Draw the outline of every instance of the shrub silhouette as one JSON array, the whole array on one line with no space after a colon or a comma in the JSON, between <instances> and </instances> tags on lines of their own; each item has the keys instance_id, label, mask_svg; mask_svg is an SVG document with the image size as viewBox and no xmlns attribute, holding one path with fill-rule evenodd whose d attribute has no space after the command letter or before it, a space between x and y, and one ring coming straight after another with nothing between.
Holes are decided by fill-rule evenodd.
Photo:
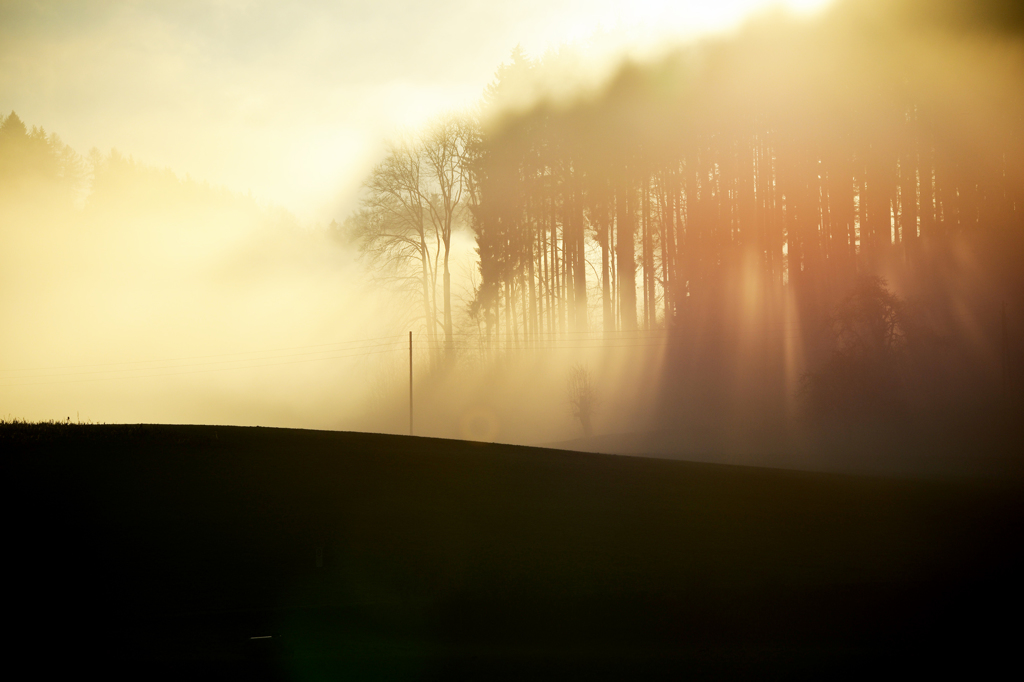
<instances>
[{"instance_id":1,"label":"shrub silhouette","mask_svg":"<svg viewBox=\"0 0 1024 682\"><path fill-rule=\"evenodd\" d=\"M811 412L819 414L881 414L902 411L908 356L908 309L905 302L887 289L887 281L874 275L860 278L852 291L826 315L825 330L832 349L831 355L819 370L804 376L804 397Z\"/></svg>"},{"instance_id":2,"label":"shrub silhouette","mask_svg":"<svg viewBox=\"0 0 1024 682\"><path fill-rule=\"evenodd\" d=\"M592 418L596 405L596 395L589 368L581 363L576 363L570 368L567 380L567 390L568 398L573 417L580 422L585 436L592 436Z\"/></svg>"}]
</instances>

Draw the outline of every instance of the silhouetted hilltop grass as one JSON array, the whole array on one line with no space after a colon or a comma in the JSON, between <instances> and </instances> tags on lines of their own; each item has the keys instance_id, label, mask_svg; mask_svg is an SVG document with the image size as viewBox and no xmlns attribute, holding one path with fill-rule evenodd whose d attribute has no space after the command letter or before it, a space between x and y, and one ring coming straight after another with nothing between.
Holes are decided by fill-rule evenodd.
<instances>
[{"instance_id":1,"label":"silhouetted hilltop grass","mask_svg":"<svg viewBox=\"0 0 1024 682\"><path fill-rule=\"evenodd\" d=\"M867 478L371 434L214 426L7 424L0 425L0 444L9 481L19 641L26 656L49 652L59 661L101 663L108 669L156 664L181 674L236 672L300 679L330 674L365 679L446 679L459 673L490 678L577 674L609 678L682 672L759 677L807 672L864 672L885 661L939 666L953 658L977 666L1010 649L1001 616L1020 612L1022 491L1018 482Z\"/></svg>"}]
</instances>

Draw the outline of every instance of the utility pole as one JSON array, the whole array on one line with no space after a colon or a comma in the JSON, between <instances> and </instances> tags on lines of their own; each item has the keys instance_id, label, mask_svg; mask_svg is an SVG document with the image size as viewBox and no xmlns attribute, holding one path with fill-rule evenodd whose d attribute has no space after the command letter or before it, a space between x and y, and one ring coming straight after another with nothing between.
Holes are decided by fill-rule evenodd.
<instances>
[{"instance_id":1,"label":"utility pole","mask_svg":"<svg viewBox=\"0 0 1024 682\"><path fill-rule=\"evenodd\" d=\"M1002 307L1002 382L1003 402L1005 406L1009 398L1009 381L1010 377L1009 356L1009 342L1007 324L1007 304L1004 299Z\"/></svg>"},{"instance_id":2,"label":"utility pole","mask_svg":"<svg viewBox=\"0 0 1024 682\"><path fill-rule=\"evenodd\" d=\"M409 435L413 435L413 334L411 331L409 334Z\"/></svg>"}]
</instances>

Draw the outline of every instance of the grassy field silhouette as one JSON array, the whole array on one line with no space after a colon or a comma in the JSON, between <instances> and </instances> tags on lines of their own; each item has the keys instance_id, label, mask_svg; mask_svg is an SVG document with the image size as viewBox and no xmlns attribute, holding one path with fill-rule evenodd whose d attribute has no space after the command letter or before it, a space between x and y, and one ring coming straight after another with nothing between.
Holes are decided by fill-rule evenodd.
<instances>
[{"instance_id":1,"label":"grassy field silhouette","mask_svg":"<svg viewBox=\"0 0 1024 682\"><path fill-rule=\"evenodd\" d=\"M11 495L16 618L21 651L47 654L51 665L101 664L105 670L158 670L184 675L245 671L248 676L290 679L445 679L461 675L492 678L584 676L609 679L689 672L715 677L759 677L821 672L861 674L895 662L909 667L992 664L1013 650L1002 617L1020 612L1021 539L1024 519L1020 481L859 477L603 455L388 435L214 426L6 424L0 430Z\"/></svg>"}]
</instances>

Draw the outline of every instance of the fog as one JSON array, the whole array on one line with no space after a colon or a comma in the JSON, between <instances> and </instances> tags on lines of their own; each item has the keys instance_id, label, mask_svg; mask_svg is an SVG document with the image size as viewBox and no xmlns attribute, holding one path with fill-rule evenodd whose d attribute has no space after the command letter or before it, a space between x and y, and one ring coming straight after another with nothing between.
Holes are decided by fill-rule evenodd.
<instances>
[{"instance_id":1,"label":"fog","mask_svg":"<svg viewBox=\"0 0 1024 682\"><path fill-rule=\"evenodd\" d=\"M586 340L552 341L526 357L497 362L482 346L463 310L472 297L476 266L471 235L464 227L456 233L455 296L462 304L457 317L461 334L456 364L438 373L422 325L404 297L375 278L342 228L304 226L284 209L263 206L253 199L145 166L116 152L81 162L79 178L6 177L2 208L0 312L9 330L3 341L2 391L5 418L138 423L208 423L408 432L408 329L415 329L416 434L520 442L554 441L578 435L568 404L565 383L568 366L583 361L593 367L597 387L611 386L638 372L625 370L645 348L605 349ZM646 403L638 395L632 415L619 411L615 400L599 406L602 427L633 428ZM33 165L33 147L16 154L10 135L4 140L5 170Z\"/></svg>"},{"instance_id":2,"label":"fog","mask_svg":"<svg viewBox=\"0 0 1024 682\"><path fill-rule=\"evenodd\" d=\"M33 419L76 419L112 422L155 422L332 425L357 399L339 392L328 402L327 380L341 381L350 368L343 362L312 364L304 354L334 352L351 339L351 332L373 309L372 296L362 292L356 262L323 233L301 228L286 212L261 209L254 201L109 158L83 209L53 204L43 209L31 198L5 196L4 208L2 309L6 327L18 331L4 337L4 404L11 416Z\"/></svg>"},{"instance_id":3,"label":"fog","mask_svg":"<svg viewBox=\"0 0 1024 682\"><path fill-rule=\"evenodd\" d=\"M994 10L879 2L788 3L789 11L750 12L765 3L726 3L715 13L642 4L630 14L616 4L528 3L533 29L494 10L451 4L389 23L385 11L307 4L283 14L257 3L98 5L60 13L55 5L3 9L0 155L0 417L34 420L229 424L408 433L411 330L414 434L530 444L576 441L568 446L803 467L853 433L919 433L956 415L958 439L1017 406L1021 388L1022 56L1019 27ZM892 325L875 340L850 342L890 312ZM572 376L586 376L587 390L572 389Z\"/></svg>"}]
</instances>

